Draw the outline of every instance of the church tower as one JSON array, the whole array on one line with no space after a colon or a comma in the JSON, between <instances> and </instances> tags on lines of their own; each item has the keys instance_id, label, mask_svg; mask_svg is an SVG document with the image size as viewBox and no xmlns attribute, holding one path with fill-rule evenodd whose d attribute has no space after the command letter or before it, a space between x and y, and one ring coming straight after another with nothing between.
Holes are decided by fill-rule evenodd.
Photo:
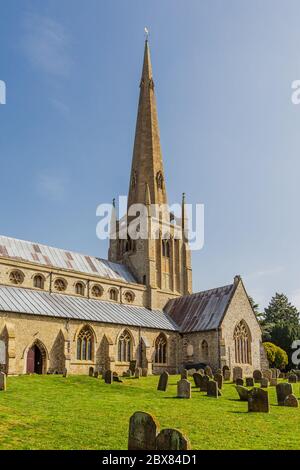
<instances>
[{"instance_id":1,"label":"church tower","mask_svg":"<svg viewBox=\"0 0 300 470\"><path fill-rule=\"evenodd\" d=\"M179 295L184 295L192 292L192 282L191 259L188 242L185 236L186 221L185 212L185 197L182 198L182 216L179 221L169 212L168 207L166 187L161 148L154 84L148 39L146 39L145 44L136 127L128 196L127 217L128 223L133 219L129 209L136 204L143 204L146 210L148 226L147 238L132 239L126 231L125 237L122 228L124 220L116 221L116 238L110 240L109 257L110 261L126 264L139 282L147 286L147 299L146 303L149 308L162 308L169 299Z\"/></svg>"}]
</instances>

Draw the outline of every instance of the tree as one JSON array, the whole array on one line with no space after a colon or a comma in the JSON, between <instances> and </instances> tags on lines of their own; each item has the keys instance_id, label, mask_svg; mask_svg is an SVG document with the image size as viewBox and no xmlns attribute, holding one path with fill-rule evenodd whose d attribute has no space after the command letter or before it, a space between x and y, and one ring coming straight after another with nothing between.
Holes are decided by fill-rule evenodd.
<instances>
[{"instance_id":1,"label":"tree","mask_svg":"<svg viewBox=\"0 0 300 470\"><path fill-rule=\"evenodd\" d=\"M264 321L268 324L276 324L282 322L290 324L299 325L299 313L295 307L289 302L287 296L283 294L276 293L275 296L273 296L269 305L265 310L264 317Z\"/></svg>"},{"instance_id":2,"label":"tree","mask_svg":"<svg viewBox=\"0 0 300 470\"><path fill-rule=\"evenodd\" d=\"M288 356L286 352L281 348L270 342L264 342L263 345L266 352L267 358L269 363L271 367L274 367L280 369L284 369L288 363Z\"/></svg>"}]
</instances>

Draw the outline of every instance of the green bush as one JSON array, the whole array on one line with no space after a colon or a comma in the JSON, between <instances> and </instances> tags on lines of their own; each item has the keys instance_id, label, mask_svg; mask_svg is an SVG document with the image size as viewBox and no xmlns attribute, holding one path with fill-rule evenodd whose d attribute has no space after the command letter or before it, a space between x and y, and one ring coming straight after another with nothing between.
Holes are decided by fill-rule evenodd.
<instances>
[{"instance_id":1,"label":"green bush","mask_svg":"<svg viewBox=\"0 0 300 470\"><path fill-rule=\"evenodd\" d=\"M270 342L264 342L263 345L266 352L267 358L269 363L271 367L274 367L280 369L284 369L288 363L288 356L286 352L281 348Z\"/></svg>"}]
</instances>

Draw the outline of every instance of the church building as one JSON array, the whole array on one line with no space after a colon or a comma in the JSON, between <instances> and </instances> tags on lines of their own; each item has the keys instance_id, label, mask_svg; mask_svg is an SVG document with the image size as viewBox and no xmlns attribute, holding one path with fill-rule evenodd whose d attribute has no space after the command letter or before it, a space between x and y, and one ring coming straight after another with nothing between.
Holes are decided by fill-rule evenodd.
<instances>
[{"instance_id":1,"label":"church building","mask_svg":"<svg viewBox=\"0 0 300 470\"><path fill-rule=\"evenodd\" d=\"M111 370L121 374L127 371L132 360L136 362L136 367L142 368L144 374L157 374L165 370L175 374L183 367L210 365L213 370L227 366L231 369L236 366L242 367L246 375L261 367L261 331L241 278L237 275L228 285L196 293L192 292L191 254L186 234L185 197L182 198L182 216L180 220L174 219L171 213L167 214L170 224L165 224L165 218L152 214L151 205L168 205L167 192L160 140L154 85L148 40L145 45L128 199L128 220L132 204L143 204L147 209L148 228L156 227L156 236L137 239L121 236L123 220L116 220L115 236L110 239L108 260L22 240L0 236L0 368L10 375L32 373L61 373L66 369L69 374L88 374L91 367L96 371Z\"/></svg>"}]
</instances>

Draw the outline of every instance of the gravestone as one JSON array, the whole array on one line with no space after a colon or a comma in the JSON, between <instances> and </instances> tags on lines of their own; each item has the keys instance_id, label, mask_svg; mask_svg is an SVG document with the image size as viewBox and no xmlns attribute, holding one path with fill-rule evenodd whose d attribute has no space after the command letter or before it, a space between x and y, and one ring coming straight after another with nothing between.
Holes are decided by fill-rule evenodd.
<instances>
[{"instance_id":1,"label":"gravestone","mask_svg":"<svg viewBox=\"0 0 300 470\"><path fill-rule=\"evenodd\" d=\"M264 390L260 388L253 388L252 390L248 392L248 412L269 412L269 400L268 391Z\"/></svg>"},{"instance_id":2,"label":"gravestone","mask_svg":"<svg viewBox=\"0 0 300 470\"><path fill-rule=\"evenodd\" d=\"M246 387L254 387L254 381L253 377L247 377L246 380Z\"/></svg>"},{"instance_id":3,"label":"gravestone","mask_svg":"<svg viewBox=\"0 0 300 470\"><path fill-rule=\"evenodd\" d=\"M249 390L243 386L237 385L235 387L239 395L240 400L243 401L248 401L248 396Z\"/></svg>"},{"instance_id":4,"label":"gravestone","mask_svg":"<svg viewBox=\"0 0 300 470\"><path fill-rule=\"evenodd\" d=\"M218 397L220 394L220 392L218 390L218 386L217 382L213 380L209 380L209 381L207 384L207 396L218 398Z\"/></svg>"},{"instance_id":5,"label":"gravestone","mask_svg":"<svg viewBox=\"0 0 300 470\"><path fill-rule=\"evenodd\" d=\"M135 369L135 378L138 378L138 380L141 376L141 367L140 369L139 367Z\"/></svg>"},{"instance_id":6,"label":"gravestone","mask_svg":"<svg viewBox=\"0 0 300 470\"><path fill-rule=\"evenodd\" d=\"M237 366L233 368L233 382L237 383L236 382L236 381L238 378L242 379L243 377L243 371L241 367Z\"/></svg>"},{"instance_id":7,"label":"gravestone","mask_svg":"<svg viewBox=\"0 0 300 470\"><path fill-rule=\"evenodd\" d=\"M262 372L259 370L254 370L253 374L254 382L256 383L260 383L260 382L262 378Z\"/></svg>"},{"instance_id":8,"label":"gravestone","mask_svg":"<svg viewBox=\"0 0 300 470\"><path fill-rule=\"evenodd\" d=\"M270 382L270 386L276 386L278 383L278 379L276 378L271 378Z\"/></svg>"},{"instance_id":9,"label":"gravestone","mask_svg":"<svg viewBox=\"0 0 300 470\"><path fill-rule=\"evenodd\" d=\"M6 365L6 345L4 341L5 340L0 340L0 367Z\"/></svg>"},{"instance_id":10,"label":"gravestone","mask_svg":"<svg viewBox=\"0 0 300 470\"><path fill-rule=\"evenodd\" d=\"M173 429L165 429L160 432L156 438L156 450L190 450L190 444L188 440L180 431Z\"/></svg>"},{"instance_id":11,"label":"gravestone","mask_svg":"<svg viewBox=\"0 0 300 470\"><path fill-rule=\"evenodd\" d=\"M64 368L63 373L63 377L66 378L68 374L68 372L67 368Z\"/></svg>"},{"instance_id":12,"label":"gravestone","mask_svg":"<svg viewBox=\"0 0 300 470\"><path fill-rule=\"evenodd\" d=\"M268 381L272 378L272 374L271 370L267 369L266 369L262 371L262 378L264 378L268 379Z\"/></svg>"},{"instance_id":13,"label":"gravestone","mask_svg":"<svg viewBox=\"0 0 300 470\"><path fill-rule=\"evenodd\" d=\"M148 375L148 368L142 368L142 375L143 377L147 377Z\"/></svg>"},{"instance_id":14,"label":"gravestone","mask_svg":"<svg viewBox=\"0 0 300 470\"><path fill-rule=\"evenodd\" d=\"M167 389L169 376L168 372L164 371L160 376L158 384L157 390L162 391L166 391Z\"/></svg>"},{"instance_id":15,"label":"gravestone","mask_svg":"<svg viewBox=\"0 0 300 470\"><path fill-rule=\"evenodd\" d=\"M216 373L214 377L214 379L217 383L218 385L218 389L221 390L222 390L223 384L223 375L220 373Z\"/></svg>"},{"instance_id":16,"label":"gravestone","mask_svg":"<svg viewBox=\"0 0 300 470\"><path fill-rule=\"evenodd\" d=\"M240 386L244 386L244 380L242 378L238 378L235 380L235 384Z\"/></svg>"},{"instance_id":17,"label":"gravestone","mask_svg":"<svg viewBox=\"0 0 300 470\"><path fill-rule=\"evenodd\" d=\"M279 372L279 370L275 368L271 368L270 371L271 369L271 378L276 379L279 377L280 370Z\"/></svg>"},{"instance_id":18,"label":"gravestone","mask_svg":"<svg viewBox=\"0 0 300 470\"><path fill-rule=\"evenodd\" d=\"M94 378L98 379L99 375L99 373L100 372L96 371L94 373Z\"/></svg>"},{"instance_id":19,"label":"gravestone","mask_svg":"<svg viewBox=\"0 0 300 470\"><path fill-rule=\"evenodd\" d=\"M201 376L200 383L200 391L204 391L207 392L207 385L209 381L209 377L207 376Z\"/></svg>"},{"instance_id":20,"label":"gravestone","mask_svg":"<svg viewBox=\"0 0 300 470\"><path fill-rule=\"evenodd\" d=\"M284 402L286 397L289 395L293 394L293 389L291 384L289 383L278 383L276 387L277 401L279 406L284 406Z\"/></svg>"},{"instance_id":21,"label":"gravestone","mask_svg":"<svg viewBox=\"0 0 300 470\"><path fill-rule=\"evenodd\" d=\"M127 376L130 377L134 374L132 373L131 369L129 369L125 372L127 372Z\"/></svg>"},{"instance_id":22,"label":"gravestone","mask_svg":"<svg viewBox=\"0 0 300 470\"><path fill-rule=\"evenodd\" d=\"M0 391L6 391L6 374L4 372L0 372Z\"/></svg>"},{"instance_id":23,"label":"gravestone","mask_svg":"<svg viewBox=\"0 0 300 470\"><path fill-rule=\"evenodd\" d=\"M200 369L196 372L203 376L205 375L204 370L205 369L200 368L202 369Z\"/></svg>"},{"instance_id":24,"label":"gravestone","mask_svg":"<svg viewBox=\"0 0 300 470\"><path fill-rule=\"evenodd\" d=\"M201 378L202 376L198 373L197 372L193 374L194 384L195 382L195 387L200 388Z\"/></svg>"},{"instance_id":25,"label":"gravestone","mask_svg":"<svg viewBox=\"0 0 300 470\"><path fill-rule=\"evenodd\" d=\"M177 397L180 398L191 398L191 386L190 382L186 379L181 379L181 380L177 382Z\"/></svg>"},{"instance_id":26,"label":"gravestone","mask_svg":"<svg viewBox=\"0 0 300 470\"><path fill-rule=\"evenodd\" d=\"M131 375L134 375L135 373L136 366L137 362L136 360L131 360L129 364L129 370L131 371Z\"/></svg>"},{"instance_id":27,"label":"gravestone","mask_svg":"<svg viewBox=\"0 0 300 470\"><path fill-rule=\"evenodd\" d=\"M284 401L284 406L293 407L299 407L299 404L297 399L295 395L293 394L291 394L287 396Z\"/></svg>"},{"instance_id":28,"label":"gravestone","mask_svg":"<svg viewBox=\"0 0 300 470\"><path fill-rule=\"evenodd\" d=\"M288 378L288 382L291 384L292 383L297 383L297 376L294 374L290 374Z\"/></svg>"},{"instance_id":29,"label":"gravestone","mask_svg":"<svg viewBox=\"0 0 300 470\"><path fill-rule=\"evenodd\" d=\"M227 370L224 370L223 374L224 378L224 381L230 381L231 379L231 371L229 369L225 369Z\"/></svg>"},{"instance_id":30,"label":"gravestone","mask_svg":"<svg viewBox=\"0 0 300 470\"><path fill-rule=\"evenodd\" d=\"M188 377L188 371L186 369L182 369L181 374L181 379L187 379Z\"/></svg>"},{"instance_id":31,"label":"gravestone","mask_svg":"<svg viewBox=\"0 0 300 470\"><path fill-rule=\"evenodd\" d=\"M111 370L107 370L105 373L105 377L104 379L106 384L111 384L113 381L113 374Z\"/></svg>"},{"instance_id":32,"label":"gravestone","mask_svg":"<svg viewBox=\"0 0 300 470\"><path fill-rule=\"evenodd\" d=\"M261 380L261 388L268 388L269 386L269 382L268 378L264 377Z\"/></svg>"},{"instance_id":33,"label":"gravestone","mask_svg":"<svg viewBox=\"0 0 300 470\"><path fill-rule=\"evenodd\" d=\"M222 373L224 378L225 378L225 371L230 371L230 370L229 366L225 365L224 365L222 369Z\"/></svg>"},{"instance_id":34,"label":"gravestone","mask_svg":"<svg viewBox=\"0 0 300 470\"><path fill-rule=\"evenodd\" d=\"M222 369L218 368L216 371L216 374L222 374Z\"/></svg>"},{"instance_id":35,"label":"gravestone","mask_svg":"<svg viewBox=\"0 0 300 470\"><path fill-rule=\"evenodd\" d=\"M205 375L212 378L213 376L211 367L207 365L204 369L204 371Z\"/></svg>"},{"instance_id":36,"label":"gravestone","mask_svg":"<svg viewBox=\"0 0 300 470\"><path fill-rule=\"evenodd\" d=\"M131 372L129 371L124 371L122 375L124 377L131 377Z\"/></svg>"},{"instance_id":37,"label":"gravestone","mask_svg":"<svg viewBox=\"0 0 300 470\"><path fill-rule=\"evenodd\" d=\"M129 426L128 446L128 450L155 450L156 446L156 434L159 429L159 425L155 418L151 415L147 413L138 411L133 414L130 419Z\"/></svg>"},{"instance_id":38,"label":"gravestone","mask_svg":"<svg viewBox=\"0 0 300 470\"><path fill-rule=\"evenodd\" d=\"M89 367L89 376L92 377L93 377L94 373L94 369L91 365L91 367Z\"/></svg>"},{"instance_id":39,"label":"gravestone","mask_svg":"<svg viewBox=\"0 0 300 470\"><path fill-rule=\"evenodd\" d=\"M283 379L287 378L286 377L286 374L282 372L281 371L278 378Z\"/></svg>"},{"instance_id":40,"label":"gravestone","mask_svg":"<svg viewBox=\"0 0 300 470\"><path fill-rule=\"evenodd\" d=\"M188 376L193 376L193 375L196 371L196 369L194 368L190 369L188 371Z\"/></svg>"}]
</instances>

